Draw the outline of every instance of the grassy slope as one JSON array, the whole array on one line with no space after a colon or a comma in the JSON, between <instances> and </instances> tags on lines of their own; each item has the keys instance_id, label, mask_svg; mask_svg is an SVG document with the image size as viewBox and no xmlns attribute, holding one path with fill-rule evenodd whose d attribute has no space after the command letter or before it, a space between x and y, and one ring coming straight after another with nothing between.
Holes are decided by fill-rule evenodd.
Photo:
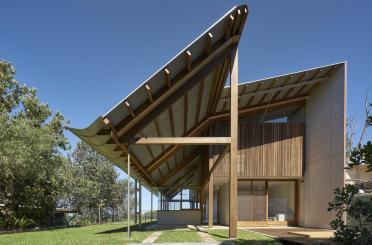
<instances>
[{"instance_id":1,"label":"grassy slope","mask_svg":"<svg viewBox=\"0 0 372 245\"><path fill-rule=\"evenodd\" d=\"M238 244L252 244L273 245L280 245L281 243L272 238L266 236L251 232L242 230L238 230L238 237L234 242ZM208 230L209 235L217 241L227 241L231 242L232 241L228 239L228 229L212 229Z\"/></svg>"},{"instance_id":2,"label":"grassy slope","mask_svg":"<svg viewBox=\"0 0 372 245\"><path fill-rule=\"evenodd\" d=\"M169 231L165 231L159 236L155 242L157 243L174 242L201 242L203 241L199 234L198 235L196 231L188 230L171 230Z\"/></svg>"},{"instance_id":3,"label":"grassy slope","mask_svg":"<svg viewBox=\"0 0 372 245\"><path fill-rule=\"evenodd\" d=\"M59 229L44 231L27 232L8 234L0 235L0 244L51 244L87 244L91 245L96 244L123 244L127 243L126 222L121 222L117 223L111 223L99 225L93 225L81 227ZM132 232L132 238L129 242L140 242L153 232L151 231L146 231L138 229Z\"/></svg>"}]
</instances>

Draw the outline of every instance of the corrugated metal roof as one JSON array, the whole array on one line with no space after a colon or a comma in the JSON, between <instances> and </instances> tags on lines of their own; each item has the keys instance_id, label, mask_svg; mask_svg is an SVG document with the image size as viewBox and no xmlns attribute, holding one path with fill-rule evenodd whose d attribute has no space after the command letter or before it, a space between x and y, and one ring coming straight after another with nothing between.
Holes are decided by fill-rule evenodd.
<instances>
[{"instance_id":1,"label":"corrugated metal roof","mask_svg":"<svg viewBox=\"0 0 372 245\"><path fill-rule=\"evenodd\" d=\"M229 105L229 88L224 86L229 70L229 54L238 44L248 11L246 5L241 5L233 8L211 27L177 55L107 113L93 122L90 126L84 129L69 128L72 132L126 172L126 158L127 154L124 148L118 145L113 132L117 135L119 141L128 137L163 137L198 136L203 133L206 125L213 119L228 117ZM311 88L320 82L327 80L340 64L327 66L246 83L239 84L239 110L246 115L256 115L264 111L273 116L293 110L293 105L287 101L300 100L311 92ZM200 157L196 157L187 162L185 166L176 172L173 171L191 155L198 151L199 146L181 146L157 145L139 146L131 146L131 151L134 162L132 172L137 177L143 179L143 184L148 188L157 186L161 182L165 185L171 185L183 183L200 184ZM283 111L283 106L279 107L273 105L283 104L289 108ZM196 171L187 179L181 179L187 177L190 170ZM110 123L110 127L102 120L107 119ZM268 106L276 111L267 110ZM190 53L192 58L187 59ZM168 181L160 181L166 178Z\"/></svg>"},{"instance_id":2,"label":"corrugated metal roof","mask_svg":"<svg viewBox=\"0 0 372 245\"><path fill-rule=\"evenodd\" d=\"M135 136L182 136L208 115L208 101L202 100L202 97L211 97L211 91L218 85L221 92L224 85L224 78L228 71L229 62L228 55L238 44L248 12L247 5L241 5L233 8L222 17L165 65L152 75L136 89L108 112L96 120L88 127L84 129L69 128L72 132L99 152L107 157L126 172L126 153L112 141L110 130L102 119L108 119L113 128L117 131L118 137ZM178 149L175 154L168 158L165 164L158 165L160 170L151 170L150 178L143 175L139 169L133 165L134 175L143 179L148 187L153 186L155 182L172 169L197 147L191 146ZM162 146L153 145L149 146L139 146L131 147L132 155L144 168L164 153L171 146ZM151 120L146 120L149 110L152 115ZM168 103L167 109L163 106ZM157 109L162 106L162 110Z\"/></svg>"}]
</instances>

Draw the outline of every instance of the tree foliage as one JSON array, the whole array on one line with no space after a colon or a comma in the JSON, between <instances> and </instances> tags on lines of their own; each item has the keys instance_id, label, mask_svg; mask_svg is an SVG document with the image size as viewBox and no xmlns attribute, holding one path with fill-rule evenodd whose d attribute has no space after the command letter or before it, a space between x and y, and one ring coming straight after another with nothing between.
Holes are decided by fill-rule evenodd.
<instances>
[{"instance_id":1,"label":"tree foliage","mask_svg":"<svg viewBox=\"0 0 372 245\"><path fill-rule=\"evenodd\" d=\"M339 188L335 189L334 194L335 195L333 201L329 203L328 211L334 211L336 214L336 219L331 222L331 227L336 230L333 239L342 244L348 244L363 245L372 244L372 232L369 230L372 225L372 198L365 200L358 196L359 188L349 184L341 189ZM346 223L344 219L345 215L348 218Z\"/></svg>"},{"instance_id":2,"label":"tree foliage","mask_svg":"<svg viewBox=\"0 0 372 245\"><path fill-rule=\"evenodd\" d=\"M98 215L97 209L101 204L103 207L103 211L112 215L114 212L119 213L123 216L126 215L126 200L127 182L123 180L118 180L118 175L115 170L112 163L89 146L83 142L79 142L74 150L70 164L69 163L66 176L66 171L64 175L67 178L65 183L69 183L66 190L66 194L61 200L65 201L61 205L67 206L79 212L83 218L87 218L91 222L95 222Z\"/></svg>"},{"instance_id":3,"label":"tree foliage","mask_svg":"<svg viewBox=\"0 0 372 245\"><path fill-rule=\"evenodd\" d=\"M47 104L41 103L38 99L36 89L20 86L18 81L14 79L15 69L10 62L0 61L0 177L0 201L4 206L0 213L1 225L7 228L13 227L19 223L47 224L50 216L54 209L59 190L57 171L66 161L59 151L68 149L68 142L63 133L66 122L61 113L53 113Z\"/></svg>"}]
</instances>

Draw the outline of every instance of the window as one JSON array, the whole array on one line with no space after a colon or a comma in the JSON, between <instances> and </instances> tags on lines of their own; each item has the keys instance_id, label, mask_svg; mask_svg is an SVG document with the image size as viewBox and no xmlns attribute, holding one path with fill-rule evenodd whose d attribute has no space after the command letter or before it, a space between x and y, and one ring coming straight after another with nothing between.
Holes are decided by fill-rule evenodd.
<instances>
[{"instance_id":1,"label":"window","mask_svg":"<svg viewBox=\"0 0 372 245\"><path fill-rule=\"evenodd\" d=\"M295 217L295 182L291 181L268 181L268 221L294 221Z\"/></svg>"}]
</instances>

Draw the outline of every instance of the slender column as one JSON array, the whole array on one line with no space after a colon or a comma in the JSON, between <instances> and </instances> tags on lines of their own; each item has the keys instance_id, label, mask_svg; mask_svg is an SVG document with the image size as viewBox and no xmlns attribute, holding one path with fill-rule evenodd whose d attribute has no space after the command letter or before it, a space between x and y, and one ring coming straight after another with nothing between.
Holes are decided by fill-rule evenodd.
<instances>
[{"instance_id":1,"label":"slender column","mask_svg":"<svg viewBox=\"0 0 372 245\"><path fill-rule=\"evenodd\" d=\"M208 190L208 227L211 228L213 227L213 174L212 174L209 179ZM213 154L212 149L213 151L213 147L211 144L209 147L209 171L213 166Z\"/></svg>"},{"instance_id":2,"label":"slender column","mask_svg":"<svg viewBox=\"0 0 372 245\"><path fill-rule=\"evenodd\" d=\"M127 191L128 194L127 199L127 228L128 240L130 240L130 145L128 145L128 154L127 159L128 163L127 168L128 177L127 184L128 182Z\"/></svg>"},{"instance_id":3,"label":"slender column","mask_svg":"<svg viewBox=\"0 0 372 245\"><path fill-rule=\"evenodd\" d=\"M180 198L180 210L182 210L182 206L183 194L182 189L181 187Z\"/></svg>"},{"instance_id":4,"label":"slender column","mask_svg":"<svg viewBox=\"0 0 372 245\"><path fill-rule=\"evenodd\" d=\"M142 224L142 185L141 187L142 183L141 179L139 179L139 226L143 225Z\"/></svg>"},{"instance_id":5,"label":"slender column","mask_svg":"<svg viewBox=\"0 0 372 245\"><path fill-rule=\"evenodd\" d=\"M238 137L238 50L236 49L231 55L230 88L230 100L231 98L230 107L230 136L231 138L230 155L229 196L229 238L237 238L237 159Z\"/></svg>"},{"instance_id":6,"label":"slender column","mask_svg":"<svg viewBox=\"0 0 372 245\"><path fill-rule=\"evenodd\" d=\"M204 222L204 207L205 191L203 187L201 190L200 188L200 202L201 218L200 223L203 224Z\"/></svg>"},{"instance_id":7,"label":"slender column","mask_svg":"<svg viewBox=\"0 0 372 245\"><path fill-rule=\"evenodd\" d=\"M150 213L151 217L150 216L150 221L152 224L153 210L153 193L151 189L151 209Z\"/></svg>"},{"instance_id":8,"label":"slender column","mask_svg":"<svg viewBox=\"0 0 372 245\"><path fill-rule=\"evenodd\" d=\"M137 178L135 178L134 185L135 196L134 197L134 224L137 224L137 218L138 216L137 217L138 210L137 212L138 202L137 195L138 193L137 188L138 184L137 182Z\"/></svg>"}]
</instances>

